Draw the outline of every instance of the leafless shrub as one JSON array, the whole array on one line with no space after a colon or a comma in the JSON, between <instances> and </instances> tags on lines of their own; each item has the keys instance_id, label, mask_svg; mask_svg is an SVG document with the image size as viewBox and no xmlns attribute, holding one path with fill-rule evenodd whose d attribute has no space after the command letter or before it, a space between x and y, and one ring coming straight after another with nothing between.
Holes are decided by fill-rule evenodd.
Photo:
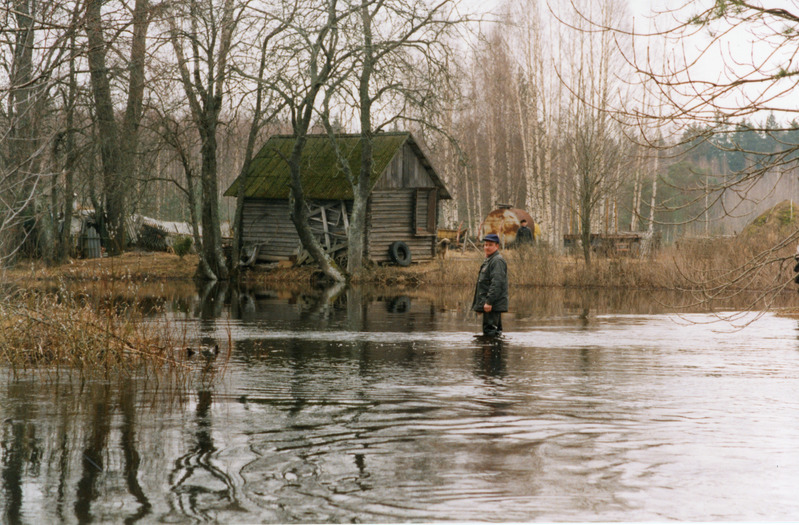
<instances>
[{"instance_id":1,"label":"leafless shrub","mask_svg":"<svg viewBox=\"0 0 799 525\"><path fill-rule=\"evenodd\" d=\"M180 384L190 380L194 371L199 370L205 376L213 372L212 367L196 367L186 349L194 346L187 334L166 323L149 323L137 309L109 303L100 307L62 289L58 293L29 291L8 294L0 304L0 363L16 371L27 369L76 371L83 375L120 376L156 376L176 380Z\"/></svg>"}]
</instances>

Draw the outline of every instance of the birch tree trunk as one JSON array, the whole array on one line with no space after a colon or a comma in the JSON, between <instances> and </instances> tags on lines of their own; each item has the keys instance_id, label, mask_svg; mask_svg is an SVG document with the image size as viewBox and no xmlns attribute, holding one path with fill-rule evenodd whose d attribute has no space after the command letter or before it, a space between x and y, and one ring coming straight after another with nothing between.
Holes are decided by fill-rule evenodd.
<instances>
[{"instance_id":1,"label":"birch tree trunk","mask_svg":"<svg viewBox=\"0 0 799 525\"><path fill-rule=\"evenodd\" d=\"M634 182L632 198L632 204L630 226L630 231L637 231L641 209L642 193L643 184L642 183L642 158L639 151L634 164Z\"/></svg>"},{"instance_id":2,"label":"birch tree trunk","mask_svg":"<svg viewBox=\"0 0 799 525\"><path fill-rule=\"evenodd\" d=\"M648 232L651 236L654 232L656 201L658 180L659 162L659 157L656 155L654 162L652 181L652 189L650 201Z\"/></svg>"}]
</instances>

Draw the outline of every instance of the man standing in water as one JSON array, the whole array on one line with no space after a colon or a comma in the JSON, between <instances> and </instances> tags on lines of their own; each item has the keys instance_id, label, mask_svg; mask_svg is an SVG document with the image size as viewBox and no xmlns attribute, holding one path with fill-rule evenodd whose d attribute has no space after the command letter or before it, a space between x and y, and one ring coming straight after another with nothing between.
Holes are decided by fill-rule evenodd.
<instances>
[{"instance_id":1,"label":"man standing in water","mask_svg":"<svg viewBox=\"0 0 799 525\"><path fill-rule=\"evenodd\" d=\"M472 307L474 311L483 312L483 334L487 336L496 336L502 333L501 313L508 310L508 290L507 265L499 250L500 238L495 234L488 234L483 238L485 259L481 266L476 285Z\"/></svg>"}]
</instances>

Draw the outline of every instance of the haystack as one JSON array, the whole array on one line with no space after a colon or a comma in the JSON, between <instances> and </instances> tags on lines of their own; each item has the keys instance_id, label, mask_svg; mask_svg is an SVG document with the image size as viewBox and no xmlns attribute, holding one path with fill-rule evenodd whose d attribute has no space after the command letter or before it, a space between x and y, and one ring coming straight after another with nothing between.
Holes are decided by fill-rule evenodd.
<instances>
[{"instance_id":1,"label":"haystack","mask_svg":"<svg viewBox=\"0 0 799 525\"><path fill-rule=\"evenodd\" d=\"M786 200L776 205L760 215L744 228L740 235L743 240L758 243L762 242L772 244L777 242L785 238L795 232L799 229L799 206L792 201Z\"/></svg>"}]
</instances>

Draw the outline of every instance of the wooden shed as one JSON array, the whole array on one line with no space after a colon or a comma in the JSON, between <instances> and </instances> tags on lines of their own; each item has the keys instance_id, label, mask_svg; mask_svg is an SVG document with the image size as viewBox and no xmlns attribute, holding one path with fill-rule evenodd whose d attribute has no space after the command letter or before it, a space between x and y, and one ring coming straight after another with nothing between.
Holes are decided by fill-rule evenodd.
<instances>
[{"instance_id":1,"label":"wooden shed","mask_svg":"<svg viewBox=\"0 0 799 525\"><path fill-rule=\"evenodd\" d=\"M394 242L406 243L414 262L434 258L440 200L452 198L411 132L393 132L374 135L372 187L367 214L367 257L376 262L391 262L390 248ZM293 260L302 262L305 255L290 216L288 199L289 195L290 170L287 161L295 142L292 135L275 135L268 140L253 159L249 171L234 182L225 192L225 196L236 197L242 177L245 185L245 197L242 222L242 236L245 252L257 249L255 260L262 262ZM309 135L301 160L303 189L310 208L312 227L326 250L334 256L346 254L346 232L348 228L353 196L351 184L337 162L335 153L328 135ZM358 174L361 160L360 135L341 134L337 137L338 143L347 156L352 172Z\"/></svg>"}]
</instances>

